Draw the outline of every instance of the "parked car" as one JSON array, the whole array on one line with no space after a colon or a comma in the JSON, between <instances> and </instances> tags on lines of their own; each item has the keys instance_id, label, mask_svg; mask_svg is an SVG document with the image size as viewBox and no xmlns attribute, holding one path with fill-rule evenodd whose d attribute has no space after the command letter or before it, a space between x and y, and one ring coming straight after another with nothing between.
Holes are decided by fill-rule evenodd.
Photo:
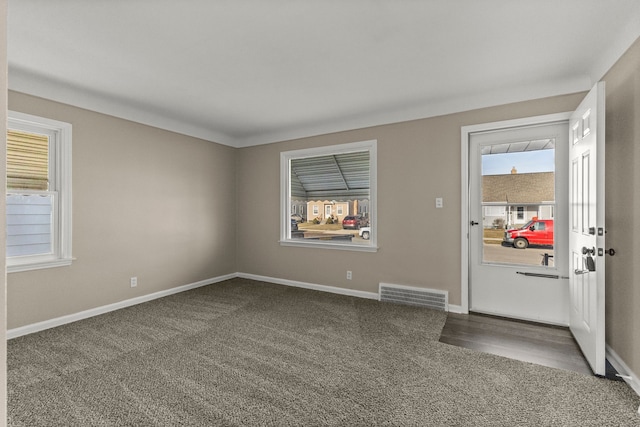
<instances>
[{"instance_id":1,"label":"parked car","mask_svg":"<svg viewBox=\"0 0 640 427\"><path fill-rule=\"evenodd\" d=\"M304 219L301 215L297 214L291 214L291 219L297 221L295 222L300 223L304 221Z\"/></svg>"},{"instance_id":2,"label":"parked car","mask_svg":"<svg viewBox=\"0 0 640 427\"><path fill-rule=\"evenodd\" d=\"M368 219L360 215L350 215L343 218L342 225L343 229L358 229L368 225Z\"/></svg>"},{"instance_id":3,"label":"parked car","mask_svg":"<svg viewBox=\"0 0 640 427\"><path fill-rule=\"evenodd\" d=\"M515 248L524 249L531 245L544 245L553 246L554 242L554 221L551 219L544 219L540 220L536 217L535 217L522 227L517 229L510 229L505 232L503 240L503 243L511 245Z\"/></svg>"},{"instance_id":4,"label":"parked car","mask_svg":"<svg viewBox=\"0 0 640 427\"><path fill-rule=\"evenodd\" d=\"M369 240L370 238L371 232L371 228L367 226L368 227L364 227L360 228L359 232L358 232L360 237L361 237L365 240Z\"/></svg>"}]
</instances>

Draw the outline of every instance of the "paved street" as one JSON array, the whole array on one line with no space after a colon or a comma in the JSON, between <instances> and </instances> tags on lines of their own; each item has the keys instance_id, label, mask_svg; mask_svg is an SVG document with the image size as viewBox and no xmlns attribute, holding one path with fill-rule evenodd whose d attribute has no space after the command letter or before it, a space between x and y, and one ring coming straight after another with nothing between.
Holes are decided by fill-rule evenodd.
<instances>
[{"instance_id":1,"label":"paved street","mask_svg":"<svg viewBox=\"0 0 640 427\"><path fill-rule=\"evenodd\" d=\"M499 244L484 244L484 262L509 263L524 265L541 265L542 260L545 253L553 255L555 250L551 247L537 246L539 247L531 247L524 249L517 249L507 246L503 246ZM550 258L549 262L549 266L553 266L553 258Z\"/></svg>"}]
</instances>

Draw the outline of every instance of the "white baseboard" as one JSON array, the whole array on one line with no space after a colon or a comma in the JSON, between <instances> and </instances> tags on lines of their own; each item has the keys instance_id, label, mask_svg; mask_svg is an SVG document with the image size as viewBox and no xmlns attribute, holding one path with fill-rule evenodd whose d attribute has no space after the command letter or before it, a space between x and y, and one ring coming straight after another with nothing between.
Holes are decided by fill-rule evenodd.
<instances>
[{"instance_id":1,"label":"white baseboard","mask_svg":"<svg viewBox=\"0 0 640 427\"><path fill-rule=\"evenodd\" d=\"M379 300L379 293L362 291L310 283L290 280L257 275L245 273L237 273L237 277L283 285L315 290L332 293L362 298Z\"/></svg>"},{"instance_id":2,"label":"white baseboard","mask_svg":"<svg viewBox=\"0 0 640 427\"><path fill-rule=\"evenodd\" d=\"M248 279L295 287L308 289L361 298L379 300L379 293L362 291L298 281L238 272L201 281L138 297L60 317L8 330L6 339L11 339L70 323L113 311L200 287L220 282L238 277ZM462 313L461 306L448 304L449 312Z\"/></svg>"},{"instance_id":3,"label":"white baseboard","mask_svg":"<svg viewBox=\"0 0 640 427\"><path fill-rule=\"evenodd\" d=\"M460 314L467 314L469 313L464 313L461 305L458 305L448 304L448 312Z\"/></svg>"},{"instance_id":4,"label":"white baseboard","mask_svg":"<svg viewBox=\"0 0 640 427\"><path fill-rule=\"evenodd\" d=\"M60 317L16 328L7 330L7 339L15 338L70 323L131 306L139 304L167 296L197 288L237 277L235 273L217 277L165 290L103 306Z\"/></svg>"},{"instance_id":5,"label":"white baseboard","mask_svg":"<svg viewBox=\"0 0 640 427\"><path fill-rule=\"evenodd\" d=\"M618 373L636 393L640 396L640 380L638 376L631 370L617 353L607 344L606 347L606 357L610 364L615 368ZM637 411L640 415L640 406Z\"/></svg>"}]
</instances>

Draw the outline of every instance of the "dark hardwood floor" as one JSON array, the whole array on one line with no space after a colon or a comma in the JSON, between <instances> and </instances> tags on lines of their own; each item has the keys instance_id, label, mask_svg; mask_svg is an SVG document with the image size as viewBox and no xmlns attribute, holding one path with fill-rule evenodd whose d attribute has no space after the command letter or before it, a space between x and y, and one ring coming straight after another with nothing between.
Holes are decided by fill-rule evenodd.
<instances>
[{"instance_id":1,"label":"dark hardwood floor","mask_svg":"<svg viewBox=\"0 0 640 427\"><path fill-rule=\"evenodd\" d=\"M472 313L468 315L449 313L448 317L440 338L440 342L519 360L556 368L592 375L590 368L568 328L547 325ZM614 373L612 379L616 379Z\"/></svg>"}]
</instances>

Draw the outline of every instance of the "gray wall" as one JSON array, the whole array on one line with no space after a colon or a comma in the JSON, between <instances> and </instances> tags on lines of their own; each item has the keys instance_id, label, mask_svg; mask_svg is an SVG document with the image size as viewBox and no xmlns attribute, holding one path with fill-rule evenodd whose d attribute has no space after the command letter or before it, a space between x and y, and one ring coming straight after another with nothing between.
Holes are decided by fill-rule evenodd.
<instances>
[{"instance_id":1,"label":"gray wall","mask_svg":"<svg viewBox=\"0 0 640 427\"><path fill-rule=\"evenodd\" d=\"M606 206L607 246L617 251L615 256L607 258L606 271L606 340L613 350L620 356L636 375L640 375L640 179L640 38L603 78L606 83Z\"/></svg>"},{"instance_id":2,"label":"gray wall","mask_svg":"<svg viewBox=\"0 0 640 427\"><path fill-rule=\"evenodd\" d=\"M461 304L460 225L461 151L460 146L461 126L574 110L585 94L576 94L525 102L425 119L241 149L238 160L238 267L241 272L377 293L378 282L385 282L448 290L450 304ZM280 195L279 156L281 151L359 141L378 139L378 241L380 248L377 254L309 248L281 247L278 242L279 234ZM435 197L444 198L444 209L435 209ZM253 217L255 205L262 208L259 222ZM353 281L346 280L346 270L353 271Z\"/></svg>"},{"instance_id":3,"label":"gray wall","mask_svg":"<svg viewBox=\"0 0 640 427\"><path fill-rule=\"evenodd\" d=\"M460 304L460 126L574 110L584 93L536 100L425 119L241 149L237 150L22 94L9 93L10 109L73 123L74 253L78 260L68 267L8 275L8 327L13 328L237 271L376 293L380 281L449 290L451 304ZM279 246L279 156L281 151L359 141L378 139L379 252L366 253ZM607 259L607 341L635 373L640 373L640 264L634 254L640 254L640 229L637 218L640 207L640 193L633 188L639 184L640 154L640 47L638 41L607 75L607 221L609 246L618 249L618 255ZM434 197L444 197L444 209L434 209ZM129 288L129 276L139 277L139 288ZM346 270L353 270L353 280L346 281Z\"/></svg>"},{"instance_id":4,"label":"gray wall","mask_svg":"<svg viewBox=\"0 0 640 427\"><path fill-rule=\"evenodd\" d=\"M238 168L238 268L241 272L372 292L376 292L379 281L448 290L451 304L460 304L460 130L462 126L573 110L585 96L581 93L471 111L439 117L240 149ZM359 141L378 139L378 212L379 252L363 253L282 247L278 244L279 228L279 155L281 151ZM640 219L640 98L640 40L638 40L605 76L606 86L606 197L607 245L616 249L617 255L607 258L606 324L606 342L636 374L640 374L640 269ZM249 214L254 205L262 206L261 221L252 221ZM434 209L434 197L444 197L444 209ZM353 280L346 281L346 270L353 270Z\"/></svg>"},{"instance_id":5,"label":"gray wall","mask_svg":"<svg viewBox=\"0 0 640 427\"><path fill-rule=\"evenodd\" d=\"M76 259L70 267L52 268L8 275L8 328L13 328L208 279L236 271L235 199L236 195L235 174L236 149L18 93L9 92L9 109L71 123L73 127L73 254ZM137 275L139 285L132 289L128 279Z\"/></svg>"}]
</instances>

